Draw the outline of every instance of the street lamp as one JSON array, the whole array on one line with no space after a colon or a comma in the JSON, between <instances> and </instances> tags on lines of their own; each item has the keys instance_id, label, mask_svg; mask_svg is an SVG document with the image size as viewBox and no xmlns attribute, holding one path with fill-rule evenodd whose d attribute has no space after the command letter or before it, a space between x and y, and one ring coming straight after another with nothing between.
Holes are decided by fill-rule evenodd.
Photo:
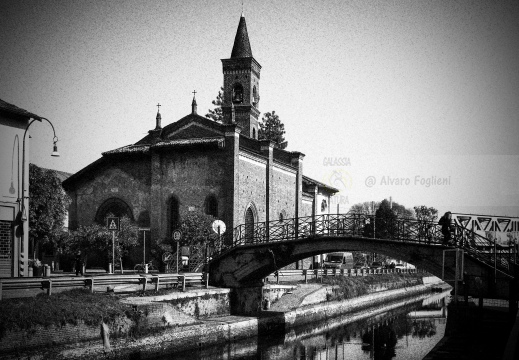
<instances>
[{"instance_id":1,"label":"street lamp","mask_svg":"<svg viewBox=\"0 0 519 360\"><path fill-rule=\"evenodd\" d=\"M26 207L25 200L29 198L28 196L25 196L25 142L27 133L29 128L35 121L39 121L46 120L51 126L54 134L53 141L53 151L50 156L56 157L60 156L58 152L57 146L58 138L56 135L54 127L52 123L46 118L41 117L30 120L25 130L23 138L22 164L22 186L21 199L17 199L21 202L21 219L23 222L27 221ZM24 246L25 232L26 231L22 231L21 239L21 243L22 247Z\"/></svg>"}]
</instances>

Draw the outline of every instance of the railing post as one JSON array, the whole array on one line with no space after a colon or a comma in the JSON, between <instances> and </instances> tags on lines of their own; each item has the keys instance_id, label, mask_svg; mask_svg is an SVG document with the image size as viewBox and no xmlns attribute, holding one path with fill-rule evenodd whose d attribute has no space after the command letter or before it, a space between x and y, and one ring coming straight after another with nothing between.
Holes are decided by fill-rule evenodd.
<instances>
[{"instance_id":1,"label":"railing post","mask_svg":"<svg viewBox=\"0 0 519 360\"><path fill-rule=\"evenodd\" d=\"M305 283L306 284L308 283L307 279L308 271L306 268L303 272L304 273ZM0 288L0 297L1 295L1 287ZM1 282L0 285L1 286Z\"/></svg>"},{"instance_id":2,"label":"railing post","mask_svg":"<svg viewBox=\"0 0 519 360\"><path fill-rule=\"evenodd\" d=\"M50 279L46 279L41 281L42 288L45 289L46 287L47 291L47 295L49 295L50 296L52 291L51 290L52 284Z\"/></svg>"},{"instance_id":3,"label":"railing post","mask_svg":"<svg viewBox=\"0 0 519 360\"><path fill-rule=\"evenodd\" d=\"M180 275L182 284L182 292L185 292L186 282L185 275Z\"/></svg>"},{"instance_id":4,"label":"railing post","mask_svg":"<svg viewBox=\"0 0 519 360\"><path fill-rule=\"evenodd\" d=\"M276 283L279 284L279 271L277 271L275 272L276 278Z\"/></svg>"},{"instance_id":5,"label":"railing post","mask_svg":"<svg viewBox=\"0 0 519 360\"><path fill-rule=\"evenodd\" d=\"M205 281L205 289L209 288L208 287L209 279L209 273L204 273Z\"/></svg>"},{"instance_id":6,"label":"railing post","mask_svg":"<svg viewBox=\"0 0 519 360\"><path fill-rule=\"evenodd\" d=\"M157 276L153 279L155 279L155 291L157 292L159 288L160 278L161 277Z\"/></svg>"},{"instance_id":7,"label":"railing post","mask_svg":"<svg viewBox=\"0 0 519 360\"><path fill-rule=\"evenodd\" d=\"M494 245L494 281L496 284L497 280L497 251L496 240L495 238L493 239Z\"/></svg>"},{"instance_id":8,"label":"railing post","mask_svg":"<svg viewBox=\"0 0 519 360\"><path fill-rule=\"evenodd\" d=\"M143 281L143 292L147 291L146 290L147 281L147 277L143 276L141 281Z\"/></svg>"}]
</instances>

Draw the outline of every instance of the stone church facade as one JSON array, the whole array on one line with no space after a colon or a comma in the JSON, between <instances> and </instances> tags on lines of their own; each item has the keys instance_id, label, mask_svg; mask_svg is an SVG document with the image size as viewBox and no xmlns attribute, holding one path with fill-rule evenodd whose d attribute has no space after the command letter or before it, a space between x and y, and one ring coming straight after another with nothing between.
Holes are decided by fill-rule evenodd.
<instances>
[{"instance_id":1,"label":"stone church facade","mask_svg":"<svg viewBox=\"0 0 519 360\"><path fill-rule=\"evenodd\" d=\"M160 113L157 113L155 127L142 139L133 144L103 153L101 158L68 178L63 185L72 200L69 212L69 227L73 229L96 222L103 223L107 214L111 213L117 216L127 215L140 226L150 228L151 238L157 241L170 238L173 231L184 216L190 212L204 212L224 221L228 230L245 223L249 224L329 212L330 196L339 191L303 175L303 154L295 151L287 151L276 148L273 142L266 140L258 140L259 120L259 86L261 66L252 55L244 16L241 16L230 59L222 59L224 83L223 118L222 124L197 114L196 98L192 101L191 113L175 122L162 128Z\"/></svg>"}]
</instances>

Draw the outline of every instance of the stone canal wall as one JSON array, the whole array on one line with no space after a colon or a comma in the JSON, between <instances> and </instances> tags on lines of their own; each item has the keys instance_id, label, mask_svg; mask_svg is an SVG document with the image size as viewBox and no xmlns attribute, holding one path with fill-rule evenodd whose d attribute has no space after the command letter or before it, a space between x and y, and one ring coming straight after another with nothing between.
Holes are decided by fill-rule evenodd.
<instances>
[{"instance_id":1,"label":"stone canal wall","mask_svg":"<svg viewBox=\"0 0 519 360\"><path fill-rule=\"evenodd\" d=\"M229 289L206 289L202 290L195 290L184 293L174 292L167 295L152 297L130 297L122 300L127 303L133 305L133 312L126 317L117 318L113 323L108 324L111 339L122 338L135 338L146 334L160 332L168 328L201 324L201 320L209 317L229 315ZM0 341L0 354L24 349L24 350L68 344L77 344L84 342L97 341L101 339L101 331L99 326L88 325L79 320L76 324L67 324L60 326L51 325L46 327L37 325L27 330L6 330Z\"/></svg>"},{"instance_id":2,"label":"stone canal wall","mask_svg":"<svg viewBox=\"0 0 519 360\"><path fill-rule=\"evenodd\" d=\"M3 337L0 344L1 359L31 357L35 355L59 359L85 358L97 358L109 352L113 356L124 358L139 355L153 356L253 337L273 329L288 328L328 319L346 313L360 310L430 291L434 284L428 284L386 291L380 291L354 299L339 301L327 301L328 289L324 288L302 297L296 309L288 311L264 311L261 317L230 316L229 312L230 306L230 289L220 289L194 290L184 293L172 293L167 295L152 297L129 297L123 301L133 305L134 314L127 318L122 318L109 325L110 339L109 349L102 341L100 326L89 326L80 322L76 325L37 327L23 331L8 331ZM293 287L272 289L272 293L279 299L283 292L296 292Z\"/></svg>"}]
</instances>

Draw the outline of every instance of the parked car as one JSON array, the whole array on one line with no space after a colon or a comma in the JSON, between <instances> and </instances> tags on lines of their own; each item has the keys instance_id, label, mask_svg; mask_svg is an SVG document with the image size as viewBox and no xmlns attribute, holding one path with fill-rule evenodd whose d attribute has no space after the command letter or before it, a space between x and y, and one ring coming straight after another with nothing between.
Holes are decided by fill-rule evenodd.
<instances>
[{"instance_id":1,"label":"parked car","mask_svg":"<svg viewBox=\"0 0 519 360\"><path fill-rule=\"evenodd\" d=\"M375 261L371 264L370 268L373 269L382 269L384 268L384 264L383 266L382 262Z\"/></svg>"},{"instance_id":2,"label":"parked car","mask_svg":"<svg viewBox=\"0 0 519 360\"><path fill-rule=\"evenodd\" d=\"M353 269L361 269L359 270L365 269L369 269L369 267L364 263L356 263L353 267Z\"/></svg>"},{"instance_id":3,"label":"parked car","mask_svg":"<svg viewBox=\"0 0 519 360\"><path fill-rule=\"evenodd\" d=\"M352 253L346 252L337 252L335 253L330 253L326 254L325 261L324 259L323 266L324 268L337 269L351 269L353 266L353 257Z\"/></svg>"},{"instance_id":4,"label":"parked car","mask_svg":"<svg viewBox=\"0 0 519 360\"><path fill-rule=\"evenodd\" d=\"M405 270L406 268L404 264L395 264L395 270Z\"/></svg>"}]
</instances>

